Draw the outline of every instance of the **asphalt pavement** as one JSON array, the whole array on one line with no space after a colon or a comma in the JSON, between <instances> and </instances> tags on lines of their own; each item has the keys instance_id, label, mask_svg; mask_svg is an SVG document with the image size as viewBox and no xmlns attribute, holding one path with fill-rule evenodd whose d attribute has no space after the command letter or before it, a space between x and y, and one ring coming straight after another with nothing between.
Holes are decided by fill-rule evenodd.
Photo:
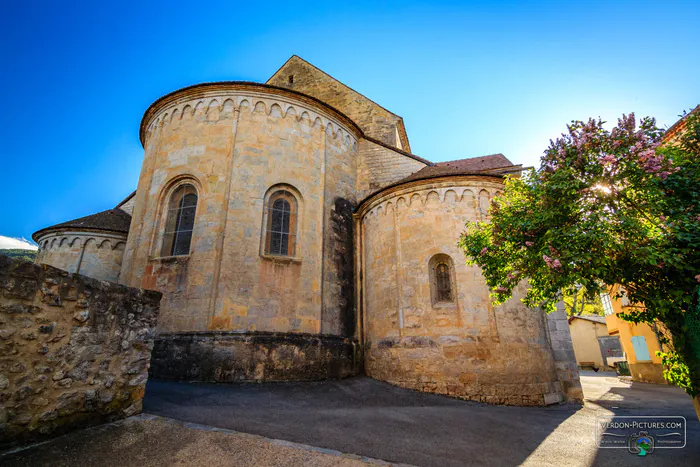
<instances>
[{"instance_id":1,"label":"asphalt pavement","mask_svg":"<svg viewBox=\"0 0 700 467\"><path fill-rule=\"evenodd\" d=\"M584 405L564 404L547 407L511 407L487 405L402 389L364 377L315 383L246 384L232 385L149 381L144 406L146 412L163 416L390 461L427 467L476 465L495 466L531 465L576 466L609 465L639 465L639 459L625 450L597 448L595 434L596 415L681 415L688 420L688 445L682 449L657 450L643 461L645 465L700 465L700 426L688 395L676 387L621 381L611 373L582 372L582 379L586 401Z\"/></svg>"},{"instance_id":2,"label":"asphalt pavement","mask_svg":"<svg viewBox=\"0 0 700 467\"><path fill-rule=\"evenodd\" d=\"M564 404L547 407L511 407L487 405L401 389L364 377L315 383L246 384L227 385L148 381L143 415L103 426L82 430L0 457L2 467L29 466L112 466L129 467L166 466L353 466L395 464L421 466L609 466L700 466L700 426L688 395L676 387L621 381L612 374L583 372L582 381L586 400L584 405ZM596 416L648 415L683 416L687 418L687 447L680 449L658 449L642 459L623 449L599 449L596 444Z\"/></svg>"}]
</instances>

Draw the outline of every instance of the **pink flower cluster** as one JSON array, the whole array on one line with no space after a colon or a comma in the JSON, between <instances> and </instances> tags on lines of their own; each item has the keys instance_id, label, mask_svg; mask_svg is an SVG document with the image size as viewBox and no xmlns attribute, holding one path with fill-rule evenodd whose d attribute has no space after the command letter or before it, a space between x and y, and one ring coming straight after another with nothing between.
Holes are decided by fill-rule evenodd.
<instances>
[{"instance_id":1,"label":"pink flower cluster","mask_svg":"<svg viewBox=\"0 0 700 467\"><path fill-rule=\"evenodd\" d=\"M480 255L484 255L488 252L488 248L486 247L485 247L480 251Z\"/></svg>"},{"instance_id":2,"label":"pink flower cluster","mask_svg":"<svg viewBox=\"0 0 700 467\"><path fill-rule=\"evenodd\" d=\"M526 241L525 243L526 247L528 247L529 248L534 246L534 243L530 241Z\"/></svg>"},{"instance_id":3,"label":"pink flower cluster","mask_svg":"<svg viewBox=\"0 0 700 467\"><path fill-rule=\"evenodd\" d=\"M699 274L695 276L695 279L698 280L696 281L700 283L700 274Z\"/></svg>"},{"instance_id":4,"label":"pink flower cluster","mask_svg":"<svg viewBox=\"0 0 700 467\"><path fill-rule=\"evenodd\" d=\"M495 289L495 291L498 293L504 293L508 292L508 289L502 286L500 286Z\"/></svg>"},{"instance_id":5,"label":"pink flower cluster","mask_svg":"<svg viewBox=\"0 0 700 467\"><path fill-rule=\"evenodd\" d=\"M598 159L601 164L602 165L606 166L607 165L613 165L617 163L617 159L614 155L610 154L605 154L607 155L602 156Z\"/></svg>"},{"instance_id":6,"label":"pink flower cluster","mask_svg":"<svg viewBox=\"0 0 700 467\"><path fill-rule=\"evenodd\" d=\"M559 269L563 266L562 265L559 259L553 259L546 255L543 255L543 259L549 268L554 269Z\"/></svg>"}]
</instances>

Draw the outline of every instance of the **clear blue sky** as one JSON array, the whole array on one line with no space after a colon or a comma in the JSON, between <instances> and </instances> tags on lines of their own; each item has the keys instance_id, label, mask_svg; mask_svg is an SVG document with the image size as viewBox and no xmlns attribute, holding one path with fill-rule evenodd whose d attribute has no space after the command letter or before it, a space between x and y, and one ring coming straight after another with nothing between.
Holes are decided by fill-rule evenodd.
<instances>
[{"instance_id":1,"label":"clear blue sky","mask_svg":"<svg viewBox=\"0 0 700 467\"><path fill-rule=\"evenodd\" d=\"M29 237L36 229L113 207L136 187L143 154L138 138L139 121L149 104L167 92L193 83L222 80L264 81L294 53L403 117L414 153L436 162L501 152L515 162L534 166L550 140L562 132L569 120L599 116L613 122L623 111L655 116L662 126L674 123L679 113L700 103L700 1L605 1L580 2L466 1L450 3L430 2L296 2L108 2L5 2L0 20L1 81L5 105L0 117L3 184L10 201L0 207L0 236Z\"/></svg>"}]
</instances>

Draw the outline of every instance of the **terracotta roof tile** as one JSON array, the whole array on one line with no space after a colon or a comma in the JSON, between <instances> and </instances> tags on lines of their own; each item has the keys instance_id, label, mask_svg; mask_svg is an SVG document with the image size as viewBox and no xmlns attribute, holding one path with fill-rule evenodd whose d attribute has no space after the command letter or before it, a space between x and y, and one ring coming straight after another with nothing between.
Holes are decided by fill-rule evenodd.
<instances>
[{"instance_id":1,"label":"terracotta roof tile","mask_svg":"<svg viewBox=\"0 0 700 467\"><path fill-rule=\"evenodd\" d=\"M73 220L47 227L36 232L32 236L36 242L37 236L48 230L72 228L75 229L89 229L128 233L131 220L131 216L127 213L120 209L115 208Z\"/></svg>"},{"instance_id":2,"label":"terracotta roof tile","mask_svg":"<svg viewBox=\"0 0 700 467\"><path fill-rule=\"evenodd\" d=\"M484 156L437 163L426 167L399 181L401 183L413 180L443 176L482 172L501 168L514 167L513 163L501 154L496 154Z\"/></svg>"}]
</instances>

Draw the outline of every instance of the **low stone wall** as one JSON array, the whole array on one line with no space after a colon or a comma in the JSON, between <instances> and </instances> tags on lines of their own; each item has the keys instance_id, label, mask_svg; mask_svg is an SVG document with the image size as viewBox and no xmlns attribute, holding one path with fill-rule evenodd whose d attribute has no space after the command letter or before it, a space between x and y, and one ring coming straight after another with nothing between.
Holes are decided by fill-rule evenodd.
<instances>
[{"instance_id":1,"label":"low stone wall","mask_svg":"<svg viewBox=\"0 0 700 467\"><path fill-rule=\"evenodd\" d=\"M0 449L58 434L73 428L110 421L139 413L141 409L161 294L88 278L48 266L16 261L0 255Z\"/></svg>"},{"instance_id":2,"label":"low stone wall","mask_svg":"<svg viewBox=\"0 0 700 467\"><path fill-rule=\"evenodd\" d=\"M649 362L643 362L641 363L630 363L629 365L630 371L633 381L660 384L668 384L663 375L663 365Z\"/></svg>"},{"instance_id":3,"label":"low stone wall","mask_svg":"<svg viewBox=\"0 0 700 467\"><path fill-rule=\"evenodd\" d=\"M150 375L155 378L208 382L283 381L307 381L342 378L358 374L360 362L359 348L352 339L325 335L297 333L251 332L193 332L189 333L162 333L157 336L151 364Z\"/></svg>"}]
</instances>

